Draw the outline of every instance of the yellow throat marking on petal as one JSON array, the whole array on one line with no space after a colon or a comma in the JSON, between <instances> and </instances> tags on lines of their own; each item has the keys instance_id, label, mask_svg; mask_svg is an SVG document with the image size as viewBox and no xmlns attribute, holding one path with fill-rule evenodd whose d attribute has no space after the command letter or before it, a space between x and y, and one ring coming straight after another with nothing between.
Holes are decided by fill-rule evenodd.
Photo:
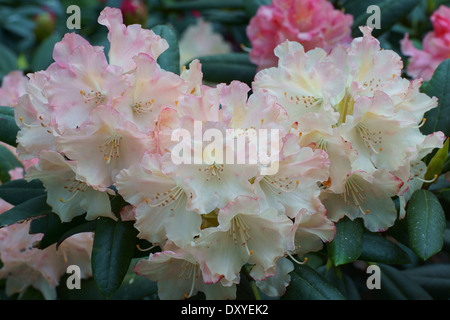
<instances>
[{"instance_id":1,"label":"yellow throat marking on petal","mask_svg":"<svg viewBox=\"0 0 450 320\"><path fill-rule=\"evenodd\" d=\"M338 104L336 108L340 115L338 122L339 125L343 123L345 123L346 119L347 116L353 114L353 109L355 102L348 91L347 91L344 97Z\"/></svg>"}]
</instances>

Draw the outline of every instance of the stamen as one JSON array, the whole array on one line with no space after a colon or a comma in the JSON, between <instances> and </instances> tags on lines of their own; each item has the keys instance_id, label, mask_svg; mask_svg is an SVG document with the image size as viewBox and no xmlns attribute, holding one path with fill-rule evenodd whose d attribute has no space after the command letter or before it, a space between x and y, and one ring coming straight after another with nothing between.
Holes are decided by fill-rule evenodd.
<instances>
[{"instance_id":1,"label":"stamen","mask_svg":"<svg viewBox=\"0 0 450 320\"><path fill-rule=\"evenodd\" d=\"M37 118L40 120L39 124L32 125L25 123L23 117L19 117L19 121L27 128L31 129L32 128L36 128L40 127L47 128L47 130L46 131L51 134L54 132L49 129L50 125L50 123L46 123L43 121L45 121L43 117L41 115Z\"/></svg>"},{"instance_id":2,"label":"stamen","mask_svg":"<svg viewBox=\"0 0 450 320\"><path fill-rule=\"evenodd\" d=\"M143 102L142 101L136 102L133 106L132 104L132 109L135 113L139 114L152 112L153 105L155 101L153 98L151 101Z\"/></svg>"},{"instance_id":3,"label":"stamen","mask_svg":"<svg viewBox=\"0 0 450 320\"><path fill-rule=\"evenodd\" d=\"M71 198L67 199L60 198L59 201L63 203L67 203L71 201L81 192L85 192L88 187L84 182L79 181L75 179L67 179L66 181L72 183L63 186L64 189L68 190L69 193L74 193L69 197Z\"/></svg>"},{"instance_id":4,"label":"stamen","mask_svg":"<svg viewBox=\"0 0 450 320\"><path fill-rule=\"evenodd\" d=\"M241 219L239 215L237 215L231 220L231 224L229 232L232 238L235 245L241 244L245 248L248 255L252 255L253 251L248 249L247 242L251 239L250 232L250 228L247 224L244 219ZM239 242L238 239L238 234L239 236Z\"/></svg>"},{"instance_id":5,"label":"stamen","mask_svg":"<svg viewBox=\"0 0 450 320\"><path fill-rule=\"evenodd\" d=\"M80 94L82 95L85 100L86 105L89 102L93 102L98 105L99 104L103 103L105 101L106 95L101 92L102 91L97 91L91 90L90 92L86 93L85 91L81 90L80 89Z\"/></svg>"},{"instance_id":6,"label":"stamen","mask_svg":"<svg viewBox=\"0 0 450 320\"><path fill-rule=\"evenodd\" d=\"M264 176L264 179L261 180L266 183L269 187L269 189L277 195L281 194L283 192L289 192L287 193L293 192L297 189L299 184L299 180L295 181L295 185L293 185L294 181L292 180L288 177L274 178L273 176Z\"/></svg>"},{"instance_id":7,"label":"stamen","mask_svg":"<svg viewBox=\"0 0 450 320\"><path fill-rule=\"evenodd\" d=\"M109 164L112 159L121 157L120 156L120 143L122 138L123 137L117 134L114 134L106 140L103 144L99 146L100 151L104 154L104 158L106 163Z\"/></svg>"},{"instance_id":8,"label":"stamen","mask_svg":"<svg viewBox=\"0 0 450 320\"><path fill-rule=\"evenodd\" d=\"M205 179L207 183L213 177L214 177L219 181L221 181L221 172L222 174L224 170L224 166L223 164L219 164L213 163L215 164L210 165L206 168L202 169L200 167L199 172L207 172L208 174L207 178Z\"/></svg>"},{"instance_id":9,"label":"stamen","mask_svg":"<svg viewBox=\"0 0 450 320\"><path fill-rule=\"evenodd\" d=\"M364 215L368 214L371 210L365 210L365 212L362 208L362 204L364 204L366 199L364 195L362 194L366 191L353 179L349 178L346 183L345 186L345 190L343 194L340 195L344 197L344 202L348 205L350 205L350 199L352 200L354 205L359 208L360 212Z\"/></svg>"},{"instance_id":10,"label":"stamen","mask_svg":"<svg viewBox=\"0 0 450 320\"><path fill-rule=\"evenodd\" d=\"M154 245L148 248L143 249L143 247L142 249L138 243L136 246L136 247L139 251L144 252L149 251L154 248L158 246L159 245Z\"/></svg>"},{"instance_id":11,"label":"stamen","mask_svg":"<svg viewBox=\"0 0 450 320\"><path fill-rule=\"evenodd\" d=\"M308 259L307 257L304 257L304 261L302 262L299 261L292 256L291 253L287 252L287 255L296 263L300 265L302 265L306 263Z\"/></svg>"},{"instance_id":12,"label":"stamen","mask_svg":"<svg viewBox=\"0 0 450 320\"><path fill-rule=\"evenodd\" d=\"M426 118L423 118L422 122L418 125L418 128L422 127L425 123L426 122Z\"/></svg>"},{"instance_id":13,"label":"stamen","mask_svg":"<svg viewBox=\"0 0 450 320\"><path fill-rule=\"evenodd\" d=\"M174 211L176 209L182 198L185 194L182 188L178 186L175 186L167 191L161 194L162 193L157 193L154 197L150 199L148 198L145 199L147 205L152 208L161 207L165 207L175 202L177 202L176 203L175 207L171 208L171 211Z\"/></svg>"},{"instance_id":14,"label":"stamen","mask_svg":"<svg viewBox=\"0 0 450 320\"><path fill-rule=\"evenodd\" d=\"M382 133L381 131L375 132L371 130L363 124L361 122L356 128L361 138L364 142L368 149L369 147L373 152L377 154L383 150L380 147L376 148L377 145L382 143Z\"/></svg>"},{"instance_id":15,"label":"stamen","mask_svg":"<svg viewBox=\"0 0 450 320\"><path fill-rule=\"evenodd\" d=\"M428 180L420 178L421 177L415 177L416 179L425 183L432 183L436 181L438 177L438 176L436 173L433 178L433 179Z\"/></svg>"},{"instance_id":16,"label":"stamen","mask_svg":"<svg viewBox=\"0 0 450 320\"><path fill-rule=\"evenodd\" d=\"M302 95L301 97L297 95L293 96L288 96L287 92L284 92L284 95L287 100L297 105L302 106L306 108L311 108L320 105L323 101L323 99L319 97L320 98L317 98L313 96L308 96Z\"/></svg>"}]
</instances>

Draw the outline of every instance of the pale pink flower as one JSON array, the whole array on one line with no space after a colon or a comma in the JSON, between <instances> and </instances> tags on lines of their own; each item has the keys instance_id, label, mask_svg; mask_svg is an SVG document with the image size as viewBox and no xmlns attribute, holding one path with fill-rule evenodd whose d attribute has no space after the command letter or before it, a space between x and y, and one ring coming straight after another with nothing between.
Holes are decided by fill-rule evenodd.
<instances>
[{"instance_id":1,"label":"pale pink flower","mask_svg":"<svg viewBox=\"0 0 450 320\"><path fill-rule=\"evenodd\" d=\"M270 208L261 212L256 198L242 196L229 203L217 213L218 226L204 229L196 245L202 248L202 262L208 271L203 270L204 273L208 273L208 278L214 283L223 278L230 283L239 283L239 274L243 265L247 263L258 266L249 273L257 280L261 280L276 273L276 261L285 254L286 250L290 247L290 231L294 225L288 217L278 214L277 210Z\"/></svg>"},{"instance_id":2,"label":"pale pink flower","mask_svg":"<svg viewBox=\"0 0 450 320\"><path fill-rule=\"evenodd\" d=\"M11 295L15 293L23 294L27 288L31 286L41 291L45 299L57 299L56 287L59 283L61 277L66 271L67 267L71 264L75 264L79 266L81 270L81 276L85 278L92 275L90 264L90 257L92 248L93 240L92 234L86 233L76 235L67 239L56 250L56 244L48 247L42 250L34 247L35 243L39 242L42 238L43 234L29 234L29 230L30 222L15 224L0 229L0 259L3 265L0 271L0 278L6 278L6 294Z\"/></svg>"},{"instance_id":3,"label":"pale pink flower","mask_svg":"<svg viewBox=\"0 0 450 320\"><path fill-rule=\"evenodd\" d=\"M393 225L397 216L397 212L392 198L398 194L403 184L402 180L387 171L387 170L375 170L372 174L362 171L354 171L349 174L345 184L345 191L340 194L325 191L320 195L322 200L327 209L327 215L329 219L335 222L346 216L353 220L356 218L362 218L367 229L373 232L379 232L384 231Z\"/></svg>"},{"instance_id":4,"label":"pale pink flower","mask_svg":"<svg viewBox=\"0 0 450 320\"><path fill-rule=\"evenodd\" d=\"M409 34L405 34L405 36L401 42L401 47L403 54L410 57L407 72L412 78L421 78L426 81L431 79L432 76L439 64L450 57L450 8L442 4L431 16L431 21L433 25L433 30L426 34L422 42L422 50L416 48L413 43L409 38Z\"/></svg>"},{"instance_id":5,"label":"pale pink flower","mask_svg":"<svg viewBox=\"0 0 450 320\"><path fill-rule=\"evenodd\" d=\"M361 216L368 230L375 231L385 230L394 224L397 214L391 197L404 194L406 188L399 188L410 179L408 166L416 159L420 159L440 145L439 139L423 135L420 131L424 113L437 106L437 100L420 92L421 80L410 81L400 77L403 64L399 55L390 50L382 50L379 41L371 35L371 27L361 27L363 36L353 40L348 48L337 46L329 53L319 47L306 53L300 43L285 41L274 50L279 59L278 67L261 70L256 76L252 88L266 91L278 97L278 103L287 110L292 126L291 132L297 134L299 146L322 149L327 152L331 162L329 180L321 182L323 190L321 197L331 220L335 222L345 215L353 219ZM362 190L371 190L369 197Z\"/></svg>"},{"instance_id":6,"label":"pale pink flower","mask_svg":"<svg viewBox=\"0 0 450 320\"><path fill-rule=\"evenodd\" d=\"M297 142L297 136L290 134L283 139L283 144L278 164L279 168L275 174L271 175L261 175L255 179L254 186L262 208L275 208L280 212L291 218L295 217L302 208L309 212L314 213L318 212L325 213L325 208L319 199L320 191L318 183L327 180L329 175L329 160L327 155L324 151L319 149L313 150L309 147L300 148Z\"/></svg>"},{"instance_id":7,"label":"pale pink flower","mask_svg":"<svg viewBox=\"0 0 450 320\"><path fill-rule=\"evenodd\" d=\"M155 244L164 245L167 239L182 247L190 243L194 238L200 234L201 220L201 216L197 213L187 209L188 195L184 189L183 185L171 177L163 173L161 167L163 159L158 155L146 154L143 158L141 163L136 163L129 168L121 171L116 180L116 185L120 194L131 204L136 207L134 216L136 220L135 227L139 232L138 237L145 239Z\"/></svg>"},{"instance_id":8,"label":"pale pink flower","mask_svg":"<svg viewBox=\"0 0 450 320\"><path fill-rule=\"evenodd\" d=\"M90 45L78 45L67 59L67 66L64 68L58 67L54 67L47 71L49 77L46 89L49 104L54 110L54 116L61 132L67 129L71 129L81 125L88 121L89 117L89 112L99 105L111 105L114 100L122 96L128 87L127 79L123 74L122 68L109 64L104 54L102 47L94 47Z\"/></svg>"},{"instance_id":9,"label":"pale pink flower","mask_svg":"<svg viewBox=\"0 0 450 320\"><path fill-rule=\"evenodd\" d=\"M59 153L48 151L41 151L39 163L28 171L25 178L29 181L35 179L41 179L47 192L47 203L51 206L54 213L58 214L62 222L70 222L75 217L87 213L86 220L92 220L100 216L116 219L111 210L110 201L108 194L104 188L100 190L96 190L89 186L84 182L77 179L76 173L76 162L72 161L67 161Z\"/></svg>"},{"instance_id":10,"label":"pale pink flower","mask_svg":"<svg viewBox=\"0 0 450 320\"><path fill-rule=\"evenodd\" d=\"M294 266L292 262L287 258L278 258L276 265L276 274L263 280L256 281L257 287L265 294L271 297L279 297L283 296L286 290L287 286L289 286L291 278L290 273L294 270Z\"/></svg>"},{"instance_id":11,"label":"pale pink flower","mask_svg":"<svg viewBox=\"0 0 450 320\"><path fill-rule=\"evenodd\" d=\"M106 188L110 186L114 183L115 176L123 169L140 162L145 152L152 152L156 149L153 134L145 134L140 131L135 124L122 118L120 114L114 109L108 106L99 106L90 113L88 122L78 128L66 130L63 136L59 137L57 143L58 151L62 152L71 160L77 161L77 179L84 181L89 185L95 187Z\"/></svg>"},{"instance_id":12,"label":"pale pink flower","mask_svg":"<svg viewBox=\"0 0 450 320\"><path fill-rule=\"evenodd\" d=\"M130 75L129 79L130 85L122 97L117 100L114 106L123 116L126 119L136 124L142 132L149 132L154 129L155 123L162 108L169 106L175 107L178 101L187 90L187 86L184 80L176 74L161 69L154 59L143 53L141 53L133 58L136 67Z\"/></svg>"},{"instance_id":13,"label":"pale pink flower","mask_svg":"<svg viewBox=\"0 0 450 320\"><path fill-rule=\"evenodd\" d=\"M312 212L305 209L301 209L295 218L293 231L294 247L291 252L297 254L298 256L302 256L307 253L319 251L323 248L323 244L332 241L335 235L336 231L335 225L328 217L325 212Z\"/></svg>"},{"instance_id":14,"label":"pale pink flower","mask_svg":"<svg viewBox=\"0 0 450 320\"><path fill-rule=\"evenodd\" d=\"M271 6L261 6L258 10L257 14L252 18L247 29L247 34L251 42L252 48L249 59L261 69L277 65L277 59L273 53L276 46L286 40L297 41L301 43L306 51L319 47L328 52L338 44L349 44L351 41L351 28L353 21L353 17L338 10L334 9L333 5L329 1L323 0L273 0Z\"/></svg>"},{"instance_id":15,"label":"pale pink flower","mask_svg":"<svg viewBox=\"0 0 450 320\"><path fill-rule=\"evenodd\" d=\"M212 23L205 21L201 18L198 18L195 25L189 26L183 33L180 38L179 44L180 54L180 62L182 66L188 63L193 59L211 55L223 54L230 53L232 50L231 44L224 39L220 33L214 31Z\"/></svg>"},{"instance_id":16,"label":"pale pink flower","mask_svg":"<svg viewBox=\"0 0 450 320\"><path fill-rule=\"evenodd\" d=\"M195 247L188 246L185 248L179 248L169 242L160 253L150 254L148 260L142 259L135 265L134 270L137 274L143 276L152 281L158 281L158 294L160 299L167 300L178 300L188 298L196 294L200 291L205 293L207 299L219 300L217 299L236 299L236 285L224 286L219 282L215 283L206 283L203 278L203 270L204 266L197 260Z\"/></svg>"},{"instance_id":17,"label":"pale pink flower","mask_svg":"<svg viewBox=\"0 0 450 320\"><path fill-rule=\"evenodd\" d=\"M132 70L137 66L132 58L141 53L145 53L155 60L168 48L168 44L166 40L157 35L152 30L142 29L141 25L135 24L127 26L123 23L122 12L117 8L113 8L107 7L102 10L98 19L99 24L106 26L109 30L108 39L110 42L110 49L108 55L110 64L121 67L124 73Z\"/></svg>"},{"instance_id":18,"label":"pale pink flower","mask_svg":"<svg viewBox=\"0 0 450 320\"><path fill-rule=\"evenodd\" d=\"M2 84L0 88L0 105L2 106L15 107L18 101L19 97L26 93L26 89L28 82L28 77L24 76L22 71L12 71L3 77Z\"/></svg>"}]
</instances>

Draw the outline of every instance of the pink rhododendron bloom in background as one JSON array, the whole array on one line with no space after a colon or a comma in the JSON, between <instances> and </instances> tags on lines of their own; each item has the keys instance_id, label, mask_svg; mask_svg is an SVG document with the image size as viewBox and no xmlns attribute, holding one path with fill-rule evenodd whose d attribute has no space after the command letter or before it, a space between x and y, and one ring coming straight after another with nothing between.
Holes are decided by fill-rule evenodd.
<instances>
[{"instance_id":1,"label":"pink rhododendron bloom in background","mask_svg":"<svg viewBox=\"0 0 450 320\"><path fill-rule=\"evenodd\" d=\"M413 43L409 38L409 34L406 34L401 43L401 47L404 55L409 56L409 63L407 69L407 73L412 77L417 78L421 78L426 81L430 79L439 64L450 57L450 8L442 4L431 16L431 20L434 30L426 34L422 43L422 50L416 48Z\"/></svg>"},{"instance_id":2,"label":"pink rhododendron bloom in background","mask_svg":"<svg viewBox=\"0 0 450 320\"><path fill-rule=\"evenodd\" d=\"M257 14L252 18L247 29L247 34L251 42L252 48L249 59L261 69L277 65L277 59L273 52L276 46L286 40L297 41L303 45L306 51L319 47L328 52L338 44L349 44L351 41L351 28L353 21L353 17L334 8L331 2L324 0L273 0L271 6L261 6L258 10Z\"/></svg>"}]
</instances>

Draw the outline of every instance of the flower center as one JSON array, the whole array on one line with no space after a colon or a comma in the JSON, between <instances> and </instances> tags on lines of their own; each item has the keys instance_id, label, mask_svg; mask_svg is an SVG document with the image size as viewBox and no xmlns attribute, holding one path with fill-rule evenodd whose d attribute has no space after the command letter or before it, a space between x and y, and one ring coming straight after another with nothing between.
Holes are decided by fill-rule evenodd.
<instances>
[{"instance_id":1,"label":"flower center","mask_svg":"<svg viewBox=\"0 0 450 320\"><path fill-rule=\"evenodd\" d=\"M320 105L323 101L323 99L319 97L319 98L312 96L304 95L300 96L296 95L290 95L286 92L284 92L284 95L286 99L292 103L294 103L297 105L302 106L306 108L311 108Z\"/></svg>"},{"instance_id":2,"label":"flower center","mask_svg":"<svg viewBox=\"0 0 450 320\"><path fill-rule=\"evenodd\" d=\"M231 221L231 224L229 232L229 234L232 238L235 245L241 244L246 250L249 255L252 255L253 251L248 249L247 242L251 239L250 232L250 228L245 221L245 219L242 219L238 213Z\"/></svg>"},{"instance_id":3,"label":"flower center","mask_svg":"<svg viewBox=\"0 0 450 320\"><path fill-rule=\"evenodd\" d=\"M23 117L19 117L20 122L26 127L29 128L38 128L39 126L45 128L48 133L53 134L53 132L51 129L50 123L46 121L45 120L42 115L39 115L38 117L39 121L39 125L35 124L36 125L30 125L24 122L24 121Z\"/></svg>"},{"instance_id":4,"label":"flower center","mask_svg":"<svg viewBox=\"0 0 450 320\"><path fill-rule=\"evenodd\" d=\"M103 153L106 163L108 164L110 163L112 159L121 157L120 156L120 145L122 138L123 137L117 134L114 134L106 140L103 144L99 146L100 151Z\"/></svg>"},{"instance_id":5,"label":"flower center","mask_svg":"<svg viewBox=\"0 0 450 320\"><path fill-rule=\"evenodd\" d=\"M358 132L361 138L364 142L367 148L371 148L373 152L377 154L382 151L381 145L383 141L382 136L382 132L380 131L376 132L370 129L363 123L359 123L356 129Z\"/></svg>"},{"instance_id":6,"label":"flower center","mask_svg":"<svg viewBox=\"0 0 450 320\"><path fill-rule=\"evenodd\" d=\"M136 113L139 114L152 112L153 105L155 101L155 100L151 99L153 100L145 102L140 101L131 106L132 110Z\"/></svg>"},{"instance_id":7,"label":"flower center","mask_svg":"<svg viewBox=\"0 0 450 320\"><path fill-rule=\"evenodd\" d=\"M346 205L350 205L350 201L352 201L355 206L359 208L360 212L365 215L369 213L370 211L369 209L365 210L362 209L362 204L364 204L366 199L364 195L365 191L354 179L350 177L346 182L345 185L345 191L341 195L343 198Z\"/></svg>"},{"instance_id":8,"label":"flower center","mask_svg":"<svg viewBox=\"0 0 450 320\"><path fill-rule=\"evenodd\" d=\"M66 179L64 185L64 189L66 189L72 195L67 199L59 198L60 202L65 203L69 202L75 198L80 192L82 193L86 191L88 187L89 186L85 183L75 179L76 178L68 178L70 179Z\"/></svg>"},{"instance_id":9,"label":"flower center","mask_svg":"<svg viewBox=\"0 0 450 320\"><path fill-rule=\"evenodd\" d=\"M87 91L80 90L80 93L84 99L86 104L89 102L93 102L98 105L104 102L106 97L106 94L105 94L100 91L96 91L92 90L89 92L85 92Z\"/></svg>"},{"instance_id":10,"label":"flower center","mask_svg":"<svg viewBox=\"0 0 450 320\"><path fill-rule=\"evenodd\" d=\"M180 279L184 278L184 280L188 281L192 279L192 283L191 285L190 292L185 294L185 298L188 298L192 296L194 292L195 285L195 281L199 278L200 274L200 269L198 264L195 264L188 261L186 261L178 268L179 272L178 279Z\"/></svg>"},{"instance_id":11,"label":"flower center","mask_svg":"<svg viewBox=\"0 0 450 320\"><path fill-rule=\"evenodd\" d=\"M274 194L279 195L283 192L291 192L295 191L298 187L299 183L299 180L294 181L292 180L288 177L281 177L267 176L266 174L262 180L269 188Z\"/></svg>"},{"instance_id":12,"label":"flower center","mask_svg":"<svg viewBox=\"0 0 450 320\"><path fill-rule=\"evenodd\" d=\"M158 207L165 207L173 203L176 203L175 207L171 208L171 211L174 211L177 207L182 198L185 193L184 193L182 188L178 186L176 186L163 193L157 193L152 197L145 200L148 206L153 208Z\"/></svg>"},{"instance_id":13,"label":"flower center","mask_svg":"<svg viewBox=\"0 0 450 320\"><path fill-rule=\"evenodd\" d=\"M211 178L215 178L218 180L216 181L221 181L221 176L219 176L223 173L224 169L224 165L223 164L219 164L213 163L213 164L208 166L205 168L199 168L198 171L200 172L204 172L208 174L207 178L204 180L207 182L209 182Z\"/></svg>"}]
</instances>

